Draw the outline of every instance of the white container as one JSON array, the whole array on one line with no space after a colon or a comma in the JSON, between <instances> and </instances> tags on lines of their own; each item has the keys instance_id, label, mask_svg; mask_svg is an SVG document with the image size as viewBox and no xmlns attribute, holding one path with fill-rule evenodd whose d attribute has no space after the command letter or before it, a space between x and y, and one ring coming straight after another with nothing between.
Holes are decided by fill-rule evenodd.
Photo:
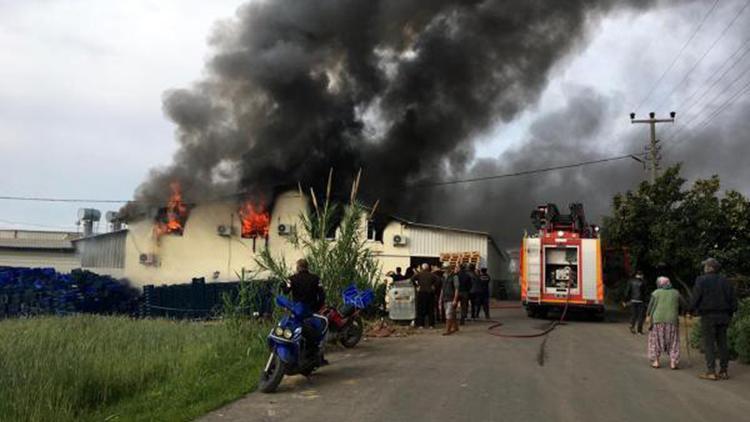
<instances>
[{"instance_id":1,"label":"white container","mask_svg":"<svg viewBox=\"0 0 750 422\"><path fill-rule=\"evenodd\" d=\"M395 282L388 292L388 306L389 318L394 321L413 320L416 318L416 290L410 281Z\"/></svg>"}]
</instances>

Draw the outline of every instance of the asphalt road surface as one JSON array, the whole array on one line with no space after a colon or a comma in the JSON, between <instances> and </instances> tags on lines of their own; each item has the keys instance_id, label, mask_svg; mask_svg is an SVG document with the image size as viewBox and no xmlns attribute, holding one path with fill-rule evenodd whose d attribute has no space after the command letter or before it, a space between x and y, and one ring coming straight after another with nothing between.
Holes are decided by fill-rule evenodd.
<instances>
[{"instance_id":1,"label":"asphalt road surface","mask_svg":"<svg viewBox=\"0 0 750 422\"><path fill-rule=\"evenodd\" d=\"M204 421L473 421L720 421L750 421L750 367L731 363L730 370L731 380L713 382L696 378L703 369L702 355L693 351L691 365L683 349L683 369L674 371L667 368L651 369L645 357L646 336L631 336L624 322L606 322L573 321L552 331L545 343L543 362L539 355L542 339L505 339L487 335L487 323L471 323L456 335L444 337L436 329L405 338L369 339L353 349L329 353L331 365L323 368L309 379L299 376L285 378L276 394L269 395L254 393L205 416ZM493 310L493 317L503 321L505 333L537 331L546 322L528 319L520 309Z\"/></svg>"}]
</instances>

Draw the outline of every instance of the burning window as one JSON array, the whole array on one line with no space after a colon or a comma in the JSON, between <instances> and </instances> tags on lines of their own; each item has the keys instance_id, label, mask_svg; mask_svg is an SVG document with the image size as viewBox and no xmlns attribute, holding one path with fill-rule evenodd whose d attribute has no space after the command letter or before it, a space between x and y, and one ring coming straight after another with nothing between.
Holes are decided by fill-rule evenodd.
<instances>
[{"instance_id":1,"label":"burning window","mask_svg":"<svg viewBox=\"0 0 750 422\"><path fill-rule=\"evenodd\" d=\"M270 215L265 206L261 203L256 203L248 199L240 208L239 213L242 225L241 230L241 236L244 238L252 238L254 239L258 237L268 238L270 222Z\"/></svg>"},{"instance_id":2,"label":"burning window","mask_svg":"<svg viewBox=\"0 0 750 422\"><path fill-rule=\"evenodd\" d=\"M165 234L171 234L182 235L184 231L184 227L188 218L189 210L186 204L184 204L181 193L181 186L176 182L172 182L170 186L172 193L166 207L159 209L156 218L155 226L154 230L157 236L161 236Z\"/></svg>"}]
</instances>

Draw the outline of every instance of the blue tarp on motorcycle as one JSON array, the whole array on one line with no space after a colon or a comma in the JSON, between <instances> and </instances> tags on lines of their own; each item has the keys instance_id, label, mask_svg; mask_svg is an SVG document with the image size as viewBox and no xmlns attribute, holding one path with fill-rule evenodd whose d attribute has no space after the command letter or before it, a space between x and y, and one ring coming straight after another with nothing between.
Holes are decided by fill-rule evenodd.
<instances>
[{"instance_id":1,"label":"blue tarp on motorcycle","mask_svg":"<svg viewBox=\"0 0 750 422\"><path fill-rule=\"evenodd\" d=\"M355 285L352 284L344 290L342 294L343 298L345 304L353 306L359 309L364 309L372 303L374 298L374 292L370 289L357 289Z\"/></svg>"}]
</instances>

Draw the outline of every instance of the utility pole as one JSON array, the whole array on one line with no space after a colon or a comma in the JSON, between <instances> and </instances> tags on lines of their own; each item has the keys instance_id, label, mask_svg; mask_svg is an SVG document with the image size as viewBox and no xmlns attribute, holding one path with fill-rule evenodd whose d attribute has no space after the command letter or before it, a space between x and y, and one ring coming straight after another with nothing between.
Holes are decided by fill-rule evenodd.
<instances>
[{"instance_id":1,"label":"utility pole","mask_svg":"<svg viewBox=\"0 0 750 422\"><path fill-rule=\"evenodd\" d=\"M649 119L635 119L635 113L630 114L631 123L645 123L650 125L650 145L646 147L647 152L650 163L650 179L652 184L655 182L659 166L659 162L661 158L659 152L661 148L659 145L660 141L656 137L656 123L674 123L676 113L672 111L669 119L657 119L654 112L649 112Z\"/></svg>"}]
</instances>

